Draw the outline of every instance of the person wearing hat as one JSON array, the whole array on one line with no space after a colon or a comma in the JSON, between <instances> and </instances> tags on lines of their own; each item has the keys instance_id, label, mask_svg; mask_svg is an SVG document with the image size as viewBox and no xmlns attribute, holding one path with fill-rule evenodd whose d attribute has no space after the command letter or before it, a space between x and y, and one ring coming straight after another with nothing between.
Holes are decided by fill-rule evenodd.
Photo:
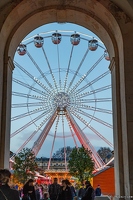
<instances>
[{"instance_id":1,"label":"person wearing hat","mask_svg":"<svg viewBox=\"0 0 133 200\"><path fill-rule=\"evenodd\" d=\"M85 186L85 193L81 200L94 200L95 196L95 192L93 187L91 185L90 181L86 181L85 184L86 188Z\"/></svg>"}]
</instances>

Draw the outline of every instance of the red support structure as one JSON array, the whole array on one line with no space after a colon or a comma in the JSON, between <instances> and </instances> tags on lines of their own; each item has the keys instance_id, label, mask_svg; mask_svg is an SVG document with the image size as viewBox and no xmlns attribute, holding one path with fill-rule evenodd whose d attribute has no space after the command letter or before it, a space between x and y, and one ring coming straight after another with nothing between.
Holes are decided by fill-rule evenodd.
<instances>
[{"instance_id":1,"label":"red support structure","mask_svg":"<svg viewBox=\"0 0 133 200\"><path fill-rule=\"evenodd\" d=\"M66 116L70 122L71 125L76 135L80 142L84 147L85 148L91 151L92 153L92 157L95 163L95 169L101 168L105 165L101 158L100 158L95 150L86 136L82 131L76 122L73 117L67 109L67 113Z\"/></svg>"},{"instance_id":2,"label":"red support structure","mask_svg":"<svg viewBox=\"0 0 133 200\"><path fill-rule=\"evenodd\" d=\"M56 110L49 120L46 125L42 132L39 136L37 140L35 142L32 148L32 151L35 153L35 157L37 155L46 138L55 120L57 116L57 113Z\"/></svg>"}]
</instances>

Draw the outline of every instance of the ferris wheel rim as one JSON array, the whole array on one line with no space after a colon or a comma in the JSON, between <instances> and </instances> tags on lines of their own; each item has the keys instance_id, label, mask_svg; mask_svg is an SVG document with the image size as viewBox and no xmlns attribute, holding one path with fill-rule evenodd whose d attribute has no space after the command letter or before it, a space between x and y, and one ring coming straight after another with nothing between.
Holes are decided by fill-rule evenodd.
<instances>
[{"instance_id":1,"label":"ferris wheel rim","mask_svg":"<svg viewBox=\"0 0 133 200\"><path fill-rule=\"evenodd\" d=\"M82 33L82 32L70 30L50 30L52 31L41 32L38 34L36 34L23 40L22 39L22 43L28 44L30 43L25 43L25 42L30 40L31 39L35 39L33 38L39 35L40 36L48 34L51 34L56 32L61 33L69 33L74 34L74 33L78 34L82 36L86 36L88 38L92 39L92 38L97 40L101 45L105 45L104 44L98 37L96 37L86 34ZM43 38L52 37L50 36L44 36ZM106 49L106 48L102 46L100 47L103 48L105 51ZM90 40L88 39L82 38L80 39L84 39L88 41ZM70 37L70 35L65 35L68 36ZM33 42L32 40L31 42Z\"/></svg>"},{"instance_id":2,"label":"ferris wheel rim","mask_svg":"<svg viewBox=\"0 0 133 200\"><path fill-rule=\"evenodd\" d=\"M29 98L32 92L30 88L29 87L29 92L27 94L27 108L29 115L31 119L35 125L36 126L37 126L35 120L34 122L30 113L29 100L30 102ZM72 69L69 69L68 73L72 73L77 75L75 76L77 76L81 79L82 76L83 78L83 74L79 73L78 69L77 71L76 71ZM63 67L59 68L61 67L54 69L52 67L52 71L54 71L54 73L59 73L59 70L61 73L64 69L65 72L67 68L61 68ZM50 70L46 70L48 71L43 72L43 75L42 74L37 78L38 80L44 78L41 76L45 75L48 76L50 74ZM90 86L88 87L92 87L91 91L96 91L92 88L94 87L91 85L89 80L88 80L86 76L83 81L86 81L86 85L88 88L87 83L88 85L90 84ZM91 122L94 118L95 113L99 111L97 110L93 110L93 114L90 119L90 122L87 124L91 123ZM95 98L94 97L95 104L95 108L97 108L96 93L93 94ZM22 41L22 43L34 38L35 36L28 38L27 39ZM72 91L73 93L74 88L78 87L75 84L72 89L71 87L70 93ZM31 87L33 87L38 83L34 82L29 86ZM52 33L56 32L55 31L51 31L44 34ZM26 45L28 45L33 42L35 41L30 42L26 43ZM55 107L54 106L52 110L51 108L51 112L54 111ZM84 128L81 129L83 130L88 127L85 125ZM64 31L63 30L62 32L59 30L57 31L61 33L63 32L66 32ZM49 38L52 36L48 36L46 37L42 37L45 38ZM78 96L78 93L80 93L79 90L76 90ZM70 33L75 33L74 31L72 32L67 31ZM80 32L76 32L77 34L81 34ZM52 91L55 89L53 89L52 88L51 93L55 91ZM72 77L74 78L70 81L74 81L72 80L75 79L75 77ZM85 34L82 34L82 36L86 36ZM95 39L97 38L91 37L91 38ZM58 43L57 45L57 51L58 49ZM103 47L104 51L106 48ZM84 39L87 41L90 41L86 39ZM58 119L56 123L58 124ZM82 91L83 90L84 92L84 89L80 90ZM47 88L45 88L46 90L47 92ZM60 136L56 136L56 138L57 137L58 137ZM71 36L69 35L68 35L69 37ZM68 83L71 84L71 83L72 82ZM78 109L75 110L78 111ZM52 136L55 137L55 136L55 135ZM62 138L64 138L63 135ZM66 35L61 35L64 36ZM80 38L83 39L82 37ZM99 46L102 48L100 45ZM86 53L87 55L87 50ZM58 93L58 88L57 91ZM43 33L41 33L43 34L45 33ZM39 35L41 35L40 33ZM89 35L88 37L90 37ZM107 71L106 73L108 73ZM70 109L69 111L71 111ZM41 130L40 128L39 130ZM66 135L65 137L67 137ZM102 45L102 42L101 43ZM30 57L30 54L29 55ZM60 93L61 95L61 92ZM100 102L100 99L99 100ZM80 109L79 110L80 112ZM102 113L102 110L101 111ZM83 115L83 112L82 113ZM69 135L68 136L69 138Z\"/></svg>"}]
</instances>

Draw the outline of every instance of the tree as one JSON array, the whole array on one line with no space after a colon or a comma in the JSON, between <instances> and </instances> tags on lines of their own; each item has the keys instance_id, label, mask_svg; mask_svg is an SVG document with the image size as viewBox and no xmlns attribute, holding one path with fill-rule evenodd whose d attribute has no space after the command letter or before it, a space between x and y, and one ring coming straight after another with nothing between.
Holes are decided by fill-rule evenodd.
<instances>
[{"instance_id":1,"label":"tree","mask_svg":"<svg viewBox=\"0 0 133 200\"><path fill-rule=\"evenodd\" d=\"M109 155L112 155L112 150L108 147L100 147L100 148L97 152L103 160Z\"/></svg>"},{"instance_id":2,"label":"tree","mask_svg":"<svg viewBox=\"0 0 133 200\"><path fill-rule=\"evenodd\" d=\"M25 148L15 157L14 172L14 178L16 178L19 182L24 184L28 179L29 178L33 178L35 173L36 168L37 170L37 165L35 161L35 156L33 152L32 153L31 149Z\"/></svg>"},{"instance_id":3,"label":"tree","mask_svg":"<svg viewBox=\"0 0 133 200\"><path fill-rule=\"evenodd\" d=\"M86 149L83 146L77 149L76 147L74 148L73 149L70 155L68 163L68 167L71 175L72 175L77 178L78 178L81 183L84 181L82 180L87 180L92 177L92 173L94 169L94 162L91 155L92 154L91 151L90 151Z\"/></svg>"},{"instance_id":4,"label":"tree","mask_svg":"<svg viewBox=\"0 0 133 200\"><path fill-rule=\"evenodd\" d=\"M65 159L65 153L66 151L66 159L69 159L69 157L73 149L74 148L72 148L69 146L68 145L65 149L65 152L64 151L64 147L60 148L57 152L56 150L56 153L53 154L53 158L61 159Z\"/></svg>"}]
</instances>

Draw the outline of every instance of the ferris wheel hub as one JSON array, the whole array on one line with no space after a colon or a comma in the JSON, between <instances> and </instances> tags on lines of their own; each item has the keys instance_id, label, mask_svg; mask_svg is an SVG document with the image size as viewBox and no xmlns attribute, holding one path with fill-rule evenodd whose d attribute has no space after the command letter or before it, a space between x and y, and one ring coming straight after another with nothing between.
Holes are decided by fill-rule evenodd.
<instances>
[{"instance_id":1,"label":"ferris wheel hub","mask_svg":"<svg viewBox=\"0 0 133 200\"><path fill-rule=\"evenodd\" d=\"M64 111L70 104L70 98L68 94L64 92L59 92L54 96L53 101L53 105L57 107L59 109L57 110Z\"/></svg>"},{"instance_id":2,"label":"ferris wheel hub","mask_svg":"<svg viewBox=\"0 0 133 200\"><path fill-rule=\"evenodd\" d=\"M65 148L65 140L70 137L73 138L74 145L78 147L77 140L86 148L91 150L97 167L103 168L103 163L89 140L89 134L95 134L110 146L114 147L94 126L102 128L102 126L107 126L104 128L112 128L111 124L107 122L108 118L112 123L112 118L105 115L106 114L112 114L110 102L111 100L110 96L111 92L106 90L111 89L111 84L107 85L103 78L110 74L109 70L105 71L107 67L103 67L103 58L110 62L109 53L99 40L92 37L87 34L83 34L75 31L68 31L60 30L61 33L54 31L44 32L44 30L40 34L26 38L20 43L17 49L17 53L21 56L23 56L23 62L16 56L19 62L22 62L22 66L14 60L15 67L19 70L18 75L14 73L13 84L13 98L12 109L18 108L18 113L16 114L16 109L12 111L13 115L12 120L12 128L14 132L11 134L11 138L19 133L22 134L27 131L30 126L32 131L33 130L30 136L25 137L26 140L18 150L16 154L29 142L38 133L38 137L31 149L35 151L35 155L37 155L47 136L51 136L54 138L51 150L48 168L49 169L55 141L56 138L63 138ZM109 98L104 98L104 94L103 91L107 91L106 95L109 95ZM92 53L98 50L96 54L91 59ZM17 79L23 72L22 80ZM18 97L18 104L14 97ZM29 67L24 63L30 63ZM32 45L36 47L33 51ZM19 100L23 98L24 102ZM104 105L106 101L108 105ZM13 124L17 120L17 124ZM20 88L17 88L17 83ZM21 124L20 120L23 119Z\"/></svg>"}]
</instances>

